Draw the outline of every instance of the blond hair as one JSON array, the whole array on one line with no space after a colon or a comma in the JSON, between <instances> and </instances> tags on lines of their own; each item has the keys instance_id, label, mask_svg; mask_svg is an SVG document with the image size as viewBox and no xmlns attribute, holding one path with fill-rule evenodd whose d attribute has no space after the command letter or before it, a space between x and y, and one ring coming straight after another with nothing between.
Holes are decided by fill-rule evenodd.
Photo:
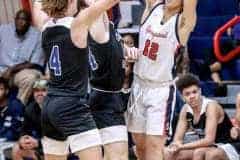
<instances>
[{"instance_id":1,"label":"blond hair","mask_svg":"<svg viewBox=\"0 0 240 160\"><path fill-rule=\"evenodd\" d=\"M47 13L48 16L56 18L63 17L64 17L65 12L67 11L68 5L68 0L42 0L42 10Z\"/></svg>"}]
</instances>

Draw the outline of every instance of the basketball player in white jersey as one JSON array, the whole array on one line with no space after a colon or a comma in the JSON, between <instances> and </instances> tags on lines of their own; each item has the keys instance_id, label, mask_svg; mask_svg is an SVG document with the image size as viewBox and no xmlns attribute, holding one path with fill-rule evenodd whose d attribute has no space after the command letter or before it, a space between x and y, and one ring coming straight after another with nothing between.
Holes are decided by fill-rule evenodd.
<instances>
[{"instance_id":1,"label":"basketball player in white jersey","mask_svg":"<svg viewBox=\"0 0 240 160\"><path fill-rule=\"evenodd\" d=\"M173 74L174 66L174 58L178 46L185 46L189 36L195 25L196 21L196 8L197 0L170 0L164 5L164 1L156 0L146 0L146 8L143 15L139 35L139 50L142 51L135 63L134 68L134 81L132 87L132 92L130 98L128 112L128 130L132 133L136 146L138 160L163 160L163 150L166 139L171 130L170 121L172 118L171 113L173 109L175 98L175 87ZM136 58L135 54L132 58Z\"/></svg>"}]
</instances>

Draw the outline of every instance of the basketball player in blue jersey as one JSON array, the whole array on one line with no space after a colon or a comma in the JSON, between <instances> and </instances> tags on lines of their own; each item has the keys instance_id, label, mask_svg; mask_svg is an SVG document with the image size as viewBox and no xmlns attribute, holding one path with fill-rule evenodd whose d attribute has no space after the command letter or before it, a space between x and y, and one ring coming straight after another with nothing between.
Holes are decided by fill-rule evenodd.
<instances>
[{"instance_id":1,"label":"basketball player in blue jersey","mask_svg":"<svg viewBox=\"0 0 240 160\"><path fill-rule=\"evenodd\" d=\"M76 154L82 160L102 160L101 147L101 139L97 127L85 98L87 94L88 78L88 53L87 44L88 30L95 20L104 12L115 4L120 0L100 0L89 7L82 10L73 18L71 17L77 13L77 0L42 0L42 9L52 18L43 26L42 41L42 45L47 58L50 71L50 78L48 94L45 100L42 112L42 119L43 137L42 141L44 153L44 158L47 160L65 160L68 153L70 151Z\"/></svg>"},{"instance_id":2,"label":"basketball player in blue jersey","mask_svg":"<svg viewBox=\"0 0 240 160\"><path fill-rule=\"evenodd\" d=\"M98 127L101 136L104 149L104 160L128 160L128 140L127 129L125 124L124 115L125 108L124 103L122 99L121 92L125 76L124 65L124 61L123 44L121 44L121 37L115 28L114 24L108 20L107 13L103 13L92 25L89 30L89 36L88 43L90 51L90 58L89 56L91 70L90 83L91 87L91 91L89 99L89 106L91 107L92 113ZM95 3L95 0L88 0L89 5Z\"/></svg>"},{"instance_id":3,"label":"basketball player in blue jersey","mask_svg":"<svg viewBox=\"0 0 240 160\"><path fill-rule=\"evenodd\" d=\"M137 156L139 160L163 160L163 150L166 138L171 132L171 123L175 100L175 93L176 89L174 80L173 71L175 67L175 54L178 46L185 46L189 36L195 25L196 19L196 8L197 0L170 0L165 3L159 0L146 0L146 7L142 17L139 35L139 50L142 51L134 65L134 79L132 87L132 92L130 97L127 122L128 126L128 130L132 133L134 140L136 144ZM128 59L132 59L131 54L130 54Z\"/></svg>"}]
</instances>

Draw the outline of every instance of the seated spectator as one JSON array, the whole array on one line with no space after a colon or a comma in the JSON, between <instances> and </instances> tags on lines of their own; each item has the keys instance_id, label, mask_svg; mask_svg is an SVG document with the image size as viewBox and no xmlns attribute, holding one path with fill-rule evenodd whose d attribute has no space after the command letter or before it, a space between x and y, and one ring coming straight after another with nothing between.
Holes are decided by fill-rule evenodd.
<instances>
[{"instance_id":1,"label":"seated spectator","mask_svg":"<svg viewBox=\"0 0 240 160\"><path fill-rule=\"evenodd\" d=\"M122 38L125 45L127 45L129 47L134 47L135 45L133 36L130 34L125 34Z\"/></svg>"},{"instance_id":2,"label":"seated spectator","mask_svg":"<svg viewBox=\"0 0 240 160\"><path fill-rule=\"evenodd\" d=\"M0 78L0 138L2 138L6 140L7 141L15 141L19 138L23 120L23 113L24 107L22 103L17 99L10 99L8 95L9 91L8 81L1 77Z\"/></svg>"},{"instance_id":3,"label":"seated spectator","mask_svg":"<svg viewBox=\"0 0 240 160\"><path fill-rule=\"evenodd\" d=\"M223 54L225 54L234 49L238 46L240 46L240 23L237 24L231 28L229 28L227 34L229 39L222 43L221 46L221 50ZM221 76L223 80L240 80L240 75L238 72L240 71L236 68L239 67L238 63L239 59L240 61L239 56L238 56L233 59L225 63L222 63L222 67Z\"/></svg>"},{"instance_id":4,"label":"seated spectator","mask_svg":"<svg viewBox=\"0 0 240 160\"><path fill-rule=\"evenodd\" d=\"M235 116L232 121L232 122L234 126L235 127L239 127L240 129L240 92L239 92L236 97L236 109Z\"/></svg>"},{"instance_id":5,"label":"seated spectator","mask_svg":"<svg viewBox=\"0 0 240 160\"><path fill-rule=\"evenodd\" d=\"M125 66L125 76L123 86L123 92L126 91L127 91L128 94L130 92L129 88L130 89L133 77L132 70L133 72L133 63L127 63L126 61ZM127 34L122 37L123 43L125 45L128 47L132 47L136 46L134 44L134 39L131 34ZM128 101L128 97L127 99L126 103Z\"/></svg>"},{"instance_id":6,"label":"seated spectator","mask_svg":"<svg viewBox=\"0 0 240 160\"><path fill-rule=\"evenodd\" d=\"M13 148L12 155L13 160L23 160L23 158L31 158L35 160L39 159L43 155L40 141L41 135L41 110L43 103L43 101L47 93L47 81L45 80L38 80L34 82L33 89L33 93L34 101L27 106L25 110L23 127L20 139L19 140Z\"/></svg>"},{"instance_id":7,"label":"seated spectator","mask_svg":"<svg viewBox=\"0 0 240 160\"><path fill-rule=\"evenodd\" d=\"M236 141L234 142L229 143L225 144L222 144L217 147L206 151L205 155L205 159L203 160L239 160L240 158L239 153L240 155L240 137L239 139L240 133L240 129L233 127L231 131L231 135L234 139L234 135L238 137L235 137Z\"/></svg>"},{"instance_id":8,"label":"seated spectator","mask_svg":"<svg viewBox=\"0 0 240 160\"><path fill-rule=\"evenodd\" d=\"M196 67L196 71L194 70L191 72L196 73L199 75L200 79L205 81L208 80L212 80L220 85L223 80L239 80L239 72L237 68L238 66L239 56L227 62L221 62L215 57L214 50L213 48L209 48L207 49L206 49L204 55L205 53L204 59L203 61L199 61L193 62ZM227 29L227 37L220 46L221 47L221 51L223 54L227 54L227 53L235 48L240 45L240 23L239 23L232 28Z\"/></svg>"},{"instance_id":9,"label":"seated spectator","mask_svg":"<svg viewBox=\"0 0 240 160\"><path fill-rule=\"evenodd\" d=\"M190 74L186 74L179 78L177 82L177 88L181 93L186 103L183 107L180 114L176 130L173 141L165 150L165 160L184 159L200 159L204 157L206 152L212 149L215 143L226 143L230 141L230 129L232 128L232 124L226 113L224 111L222 107L216 102L201 95L200 81L196 77ZM187 132L192 134L190 142L184 142L184 136L187 136Z\"/></svg>"},{"instance_id":10,"label":"seated spectator","mask_svg":"<svg viewBox=\"0 0 240 160\"><path fill-rule=\"evenodd\" d=\"M32 85L36 78L40 78L41 72L38 71L44 66L44 55L41 48L41 34L38 30L31 26L31 16L29 12L24 10L19 10L16 14L15 20L15 24L10 24L0 25L0 74L6 78L11 79L14 85L18 87L18 93L17 97L21 100L23 104L27 104L29 96L31 95L31 89Z\"/></svg>"},{"instance_id":11,"label":"seated spectator","mask_svg":"<svg viewBox=\"0 0 240 160\"><path fill-rule=\"evenodd\" d=\"M238 93L236 100L236 112L234 126L231 130L231 138L234 140L231 142L223 145L219 145L219 147L206 152L205 159L206 160L238 160L240 159L239 154L240 156L240 126L239 119L238 119L240 115L240 93Z\"/></svg>"}]
</instances>

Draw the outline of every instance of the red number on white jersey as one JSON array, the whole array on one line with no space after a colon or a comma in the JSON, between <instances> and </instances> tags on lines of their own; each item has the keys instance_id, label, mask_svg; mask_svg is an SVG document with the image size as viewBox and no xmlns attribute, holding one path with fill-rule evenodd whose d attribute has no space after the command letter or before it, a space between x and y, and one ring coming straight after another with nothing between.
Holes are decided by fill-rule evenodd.
<instances>
[{"instance_id":1,"label":"red number on white jersey","mask_svg":"<svg viewBox=\"0 0 240 160\"><path fill-rule=\"evenodd\" d=\"M152 42L148 39L149 40L146 40L144 49L143 54L145 56L146 56L152 60L156 60L157 56L157 53L159 49L159 47L158 43Z\"/></svg>"}]
</instances>

